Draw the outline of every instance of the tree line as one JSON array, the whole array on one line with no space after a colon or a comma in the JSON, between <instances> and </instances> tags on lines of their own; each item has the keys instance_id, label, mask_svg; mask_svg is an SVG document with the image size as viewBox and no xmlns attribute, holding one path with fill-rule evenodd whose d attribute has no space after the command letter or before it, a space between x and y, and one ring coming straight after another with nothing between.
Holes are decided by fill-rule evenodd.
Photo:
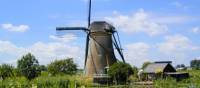
<instances>
[{"instance_id":1,"label":"tree line","mask_svg":"<svg viewBox=\"0 0 200 88\"><path fill-rule=\"evenodd\" d=\"M30 53L26 54L27 55L22 56L22 58L17 61L17 67L15 67L9 64L4 64L0 65L0 79L3 80L9 77L14 77L23 76L27 78L29 80L33 79L39 76L40 76L42 71L47 71L51 74L49 75L65 74L69 74L70 75L76 73L77 69L77 65L74 63L72 58L68 58L61 60L56 60L52 62L46 66L44 65L40 65L38 61L35 57L35 56Z\"/></svg>"},{"instance_id":2,"label":"tree line","mask_svg":"<svg viewBox=\"0 0 200 88\"><path fill-rule=\"evenodd\" d=\"M74 63L73 58L68 58L60 60L56 60L52 62L46 66L44 65L40 65L38 61L34 55L30 53L27 54L21 57L22 58L17 61L17 66L15 67L11 65L7 64L4 64L0 65L0 80L3 80L10 77L22 77L22 76L28 79L29 80L31 80L41 75L42 72L48 72L46 73L50 76L63 75L74 75L78 73L77 65ZM134 74L135 74L136 77L137 72L137 68L133 66L133 67L129 64L118 61L118 62L113 64L109 69L108 71L108 75L118 84L122 84L128 81L130 76Z\"/></svg>"}]
</instances>

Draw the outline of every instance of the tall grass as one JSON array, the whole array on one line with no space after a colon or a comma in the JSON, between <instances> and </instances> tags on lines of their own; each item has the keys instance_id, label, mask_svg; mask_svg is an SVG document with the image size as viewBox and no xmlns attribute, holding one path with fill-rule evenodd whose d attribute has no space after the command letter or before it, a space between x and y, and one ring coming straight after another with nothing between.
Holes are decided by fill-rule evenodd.
<instances>
[{"instance_id":1,"label":"tall grass","mask_svg":"<svg viewBox=\"0 0 200 88\"><path fill-rule=\"evenodd\" d=\"M189 71L185 71L187 72L191 75L190 76L188 79L184 79L180 81L176 81L175 79L171 78L163 79L155 80L154 83L154 88L200 88L200 70L187 70Z\"/></svg>"},{"instance_id":2,"label":"tall grass","mask_svg":"<svg viewBox=\"0 0 200 88\"><path fill-rule=\"evenodd\" d=\"M46 72L42 72L41 76L38 77L30 81L28 80L24 77L16 77L6 78L5 80L1 80L0 78L0 88L77 88L75 87L82 88L93 88L94 86L92 82L92 78L85 77L79 74L80 75L61 75L51 76ZM162 79L155 80L153 83L153 88L200 88L200 70L190 70L186 72L189 72L190 76L190 78L179 81L176 81L176 80L172 78ZM114 85L112 87L124 88L122 86L118 85ZM137 81L137 78L134 77L129 80L134 80ZM129 86L129 88L131 88L135 85L128 85L125 87ZM141 86L136 86L138 87L133 87L136 88L144 88ZM100 88L106 88L101 86ZM97 85L96 88L98 88L99 87ZM135 81L131 81L133 82Z\"/></svg>"},{"instance_id":3,"label":"tall grass","mask_svg":"<svg viewBox=\"0 0 200 88\"><path fill-rule=\"evenodd\" d=\"M29 88L30 87L29 82L25 77L11 77L13 78L8 78L4 80L1 80L0 83L0 88Z\"/></svg>"},{"instance_id":4,"label":"tall grass","mask_svg":"<svg viewBox=\"0 0 200 88\"><path fill-rule=\"evenodd\" d=\"M24 77L16 77L8 78L4 80L0 80L0 88L68 88L85 87L90 87L92 86L92 82L91 78L87 78L80 75L62 75L50 76L46 73L42 73L42 75L30 81L28 80Z\"/></svg>"}]
</instances>

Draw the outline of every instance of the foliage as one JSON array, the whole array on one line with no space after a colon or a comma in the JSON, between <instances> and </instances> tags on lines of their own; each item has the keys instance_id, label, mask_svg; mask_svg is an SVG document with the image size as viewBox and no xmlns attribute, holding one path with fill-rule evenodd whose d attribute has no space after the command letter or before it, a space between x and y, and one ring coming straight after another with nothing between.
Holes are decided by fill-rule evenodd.
<instances>
[{"instance_id":1,"label":"foliage","mask_svg":"<svg viewBox=\"0 0 200 88\"><path fill-rule=\"evenodd\" d=\"M142 69L146 68L148 65L152 63L153 62L147 62L149 61L145 62L144 62L142 66Z\"/></svg>"},{"instance_id":2,"label":"foliage","mask_svg":"<svg viewBox=\"0 0 200 88\"><path fill-rule=\"evenodd\" d=\"M30 80L38 76L39 76L40 72L41 72L39 68L39 63L37 59L34 57L36 56L34 56L30 53L29 53L25 55L19 60L18 59L17 66L17 67L21 74Z\"/></svg>"},{"instance_id":3,"label":"foliage","mask_svg":"<svg viewBox=\"0 0 200 88\"><path fill-rule=\"evenodd\" d=\"M126 82L130 75L134 73L132 68L129 64L121 62L116 62L118 63L114 63L110 68L108 72L108 73L111 77L112 78L118 83L116 84L122 84Z\"/></svg>"},{"instance_id":4,"label":"foliage","mask_svg":"<svg viewBox=\"0 0 200 88\"><path fill-rule=\"evenodd\" d=\"M153 84L154 88L178 88L177 85L176 79L175 81L173 78L167 78L165 79L159 79L154 81L154 86Z\"/></svg>"},{"instance_id":5,"label":"foliage","mask_svg":"<svg viewBox=\"0 0 200 88\"><path fill-rule=\"evenodd\" d=\"M60 76L48 77L40 76L42 77L39 77L33 80L31 83L33 85L37 88L70 88L70 84L69 86L70 82L69 77L64 76Z\"/></svg>"},{"instance_id":6,"label":"foliage","mask_svg":"<svg viewBox=\"0 0 200 88\"><path fill-rule=\"evenodd\" d=\"M14 76L13 69L14 71L14 67L11 65L7 64L3 64L1 65L0 66L0 79L3 78L1 79L5 79L5 78Z\"/></svg>"},{"instance_id":7,"label":"foliage","mask_svg":"<svg viewBox=\"0 0 200 88\"><path fill-rule=\"evenodd\" d=\"M189 70L185 72L189 72L190 76L190 78L182 80L183 81L176 81L176 80L172 78L160 79L154 80L153 85L134 85L134 83L127 85L124 87L124 85L112 85L108 87L94 87L94 85L92 85L92 78L88 78L80 75L58 75L54 76L42 75L34 79L29 81L24 77L11 77L7 78L4 80L0 80L0 88L76 88L74 87L81 88L108 88L110 87L115 88L113 87L119 88L157 88L200 88L200 70ZM136 80L137 83L137 78L136 79L135 77L131 80ZM47 74L47 72L44 73ZM136 81L132 81L134 82ZM99 86L101 86L100 84Z\"/></svg>"},{"instance_id":8,"label":"foliage","mask_svg":"<svg viewBox=\"0 0 200 88\"><path fill-rule=\"evenodd\" d=\"M154 88L200 88L200 71L198 70L187 70L186 73L187 71L190 75L190 78L179 81L175 81L177 80L171 78L163 79L159 79L154 81Z\"/></svg>"},{"instance_id":9,"label":"foliage","mask_svg":"<svg viewBox=\"0 0 200 88\"><path fill-rule=\"evenodd\" d=\"M0 88L75 88L79 87L77 88L88 87L92 87L92 82L91 78L87 78L82 76L76 75L66 75L48 76L48 78L45 74L45 76L40 76L34 79L29 81L30 80L28 80L24 77L14 77L8 78L4 80L0 80Z\"/></svg>"},{"instance_id":10,"label":"foliage","mask_svg":"<svg viewBox=\"0 0 200 88\"><path fill-rule=\"evenodd\" d=\"M175 67L178 68L184 68L187 67L183 64L179 64Z\"/></svg>"},{"instance_id":11,"label":"foliage","mask_svg":"<svg viewBox=\"0 0 200 88\"><path fill-rule=\"evenodd\" d=\"M74 74L75 74L77 70L77 65L74 63L72 58L67 58L69 59L57 60L56 60L48 65L48 73L49 71L52 75L61 74L71 74L69 75Z\"/></svg>"},{"instance_id":12,"label":"foliage","mask_svg":"<svg viewBox=\"0 0 200 88\"><path fill-rule=\"evenodd\" d=\"M44 65L40 65L39 68L40 71L47 71L47 67Z\"/></svg>"},{"instance_id":13,"label":"foliage","mask_svg":"<svg viewBox=\"0 0 200 88\"><path fill-rule=\"evenodd\" d=\"M188 68L183 64L178 64L176 67L177 70L186 70Z\"/></svg>"},{"instance_id":14,"label":"foliage","mask_svg":"<svg viewBox=\"0 0 200 88\"><path fill-rule=\"evenodd\" d=\"M133 74L137 76L138 70L139 69L135 66L132 67L133 73Z\"/></svg>"},{"instance_id":15,"label":"foliage","mask_svg":"<svg viewBox=\"0 0 200 88\"><path fill-rule=\"evenodd\" d=\"M199 71L200 67L200 60L193 60L190 62L190 66L194 69L198 69Z\"/></svg>"},{"instance_id":16,"label":"foliage","mask_svg":"<svg viewBox=\"0 0 200 88\"><path fill-rule=\"evenodd\" d=\"M24 77L11 77L13 78L8 78L2 81L0 81L0 88L30 88L31 85L29 84L28 80Z\"/></svg>"}]
</instances>

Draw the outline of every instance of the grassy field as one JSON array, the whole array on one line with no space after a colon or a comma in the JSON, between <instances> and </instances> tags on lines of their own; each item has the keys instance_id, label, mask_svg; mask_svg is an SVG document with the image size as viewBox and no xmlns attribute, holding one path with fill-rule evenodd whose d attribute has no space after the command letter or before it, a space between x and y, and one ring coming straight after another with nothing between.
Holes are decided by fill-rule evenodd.
<instances>
[{"instance_id":1,"label":"grassy field","mask_svg":"<svg viewBox=\"0 0 200 88\"><path fill-rule=\"evenodd\" d=\"M4 80L0 80L0 88L77 88L95 88L93 87L100 88L139 88L146 88L144 87L153 88L200 88L200 70L190 70L186 72L189 72L190 76L190 78L182 80L177 82L176 80L171 78L165 79L159 79L154 81L153 84L154 85L134 85L134 83L130 83L129 85L114 85L110 86L104 85L95 85L95 87L92 83L92 79L91 78L87 78L80 75L65 75L49 76L48 73L44 72L41 76L34 79L30 81L23 77L16 77L8 78ZM134 80L130 80L133 82L134 82Z\"/></svg>"},{"instance_id":2,"label":"grassy field","mask_svg":"<svg viewBox=\"0 0 200 88\"><path fill-rule=\"evenodd\" d=\"M200 71L198 70L187 70L189 71L185 71L188 72L190 74L190 78L179 81L178 82L174 79L170 78L163 80L155 80L154 82L154 86L153 84L154 88L200 88Z\"/></svg>"}]
</instances>

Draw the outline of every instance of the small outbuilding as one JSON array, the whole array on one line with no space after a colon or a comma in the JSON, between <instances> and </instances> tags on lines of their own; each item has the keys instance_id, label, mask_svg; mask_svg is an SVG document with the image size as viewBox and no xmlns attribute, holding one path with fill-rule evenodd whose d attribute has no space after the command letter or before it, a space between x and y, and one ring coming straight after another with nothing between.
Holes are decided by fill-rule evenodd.
<instances>
[{"instance_id":1,"label":"small outbuilding","mask_svg":"<svg viewBox=\"0 0 200 88\"><path fill-rule=\"evenodd\" d=\"M173 67L171 63L173 62L171 61L157 61L159 62L155 62L148 65L144 68L143 72L142 72L145 78L145 80L154 80L158 78L162 78L171 77L176 78L176 80L179 80L184 79L189 77L189 74L185 72L177 72L175 68Z\"/></svg>"},{"instance_id":2,"label":"small outbuilding","mask_svg":"<svg viewBox=\"0 0 200 88\"><path fill-rule=\"evenodd\" d=\"M148 80L152 80L156 79L160 77L164 77L165 75L164 74L168 73L172 73L176 72L176 69L170 64L173 62L169 61L158 61L160 62L155 62L148 65L144 68L143 73L145 75L145 79Z\"/></svg>"}]
</instances>

